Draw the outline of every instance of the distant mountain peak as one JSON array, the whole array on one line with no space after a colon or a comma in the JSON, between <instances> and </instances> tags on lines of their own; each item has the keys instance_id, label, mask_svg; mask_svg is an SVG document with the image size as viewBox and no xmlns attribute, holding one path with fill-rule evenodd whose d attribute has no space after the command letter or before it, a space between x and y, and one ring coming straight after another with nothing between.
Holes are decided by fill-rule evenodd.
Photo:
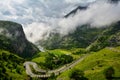
<instances>
[{"instance_id":1,"label":"distant mountain peak","mask_svg":"<svg viewBox=\"0 0 120 80\"><path fill-rule=\"evenodd\" d=\"M73 14L73 15L79 10L85 10L89 7L87 6L79 6L73 10L63 17L65 17L66 18Z\"/></svg>"},{"instance_id":2,"label":"distant mountain peak","mask_svg":"<svg viewBox=\"0 0 120 80\"><path fill-rule=\"evenodd\" d=\"M111 3L118 3L120 0L110 0Z\"/></svg>"}]
</instances>

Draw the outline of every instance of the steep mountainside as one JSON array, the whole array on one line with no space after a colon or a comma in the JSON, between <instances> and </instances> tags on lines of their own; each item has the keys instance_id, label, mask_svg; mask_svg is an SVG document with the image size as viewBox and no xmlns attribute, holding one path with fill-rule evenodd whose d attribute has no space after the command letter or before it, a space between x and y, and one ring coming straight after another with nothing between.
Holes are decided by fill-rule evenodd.
<instances>
[{"instance_id":1,"label":"steep mountainside","mask_svg":"<svg viewBox=\"0 0 120 80\"><path fill-rule=\"evenodd\" d=\"M0 49L4 49L14 53L16 53L20 56L25 58L26 57L31 57L39 51L34 45L27 40L24 33L21 25L13 22L7 21L0 21Z\"/></svg>"},{"instance_id":2,"label":"steep mountainside","mask_svg":"<svg viewBox=\"0 0 120 80\"><path fill-rule=\"evenodd\" d=\"M119 38L120 34L119 27L119 21L117 24L117 22L113 24L112 24L109 26L105 26L101 28L92 28L88 25L78 26L74 32L71 32L67 35L63 37L61 37L59 33L51 33L51 34L47 40L43 40L39 41L39 45L43 46L44 48L51 49L55 49L59 48L62 49L60 48L64 49L63 48L67 49L76 48L86 48L87 46L87 50L92 50L96 51L101 49L107 46L116 46L120 44L119 40L120 40ZM79 6L75 9L63 17L67 18L68 17L76 14L78 10L85 10L89 8L89 4L88 6ZM119 2L119 0L110 0L108 1L112 4L115 4ZM92 5L91 3L90 5ZM107 38L108 40L106 40ZM109 39L108 38L109 36Z\"/></svg>"},{"instance_id":3,"label":"steep mountainside","mask_svg":"<svg viewBox=\"0 0 120 80\"><path fill-rule=\"evenodd\" d=\"M59 37L61 36L58 34L52 34L47 40L41 41L40 40L40 45L41 45L46 48L49 49L55 49L59 48L63 49L63 48L65 49L78 48L82 47L80 48L86 48L87 46L87 50L97 51L106 47L111 47L109 46L113 47L118 46L120 45L120 22L117 22L112 24L109 26L104 27L106 28L91 28L91 27L86 25L78 27L74 32L70 33L67 35L63 37Z\"/></svg>"},{"instance_id":4,"label":"steep mountainside","mask_svg":"<svg viewBox=\"0 0 120 80\"><path fill-rule=\"evenodd\" d=\"M107 28L107 29L102 32L102 33L95 42L90 45L87 49L88 50L97 51L103 48L108 47L119 46L120 44L120 22L116 22L118 23L113 24Z\"/></svg>"},{"instance_id":5,"label":"steep mountainside","mask_svg":"<svg viewBox=\"0 0 120 80\"><path fill-rule=\"evenodd\" d=\"M93 42L95 41L93 40L96 40L98 35L99 35L104 28L91 28L90 26L86 25L78 27L77 28L74 32L72 32L67 35L63 37L59 37L61 36L58 34L51 34L49 38L46 40L41 41L39 42L41 46L42 46L48 49L55 49L59 48L64 49L79 48L79 47L84 48L85 48Z\"/></svg>"}]
</instances>

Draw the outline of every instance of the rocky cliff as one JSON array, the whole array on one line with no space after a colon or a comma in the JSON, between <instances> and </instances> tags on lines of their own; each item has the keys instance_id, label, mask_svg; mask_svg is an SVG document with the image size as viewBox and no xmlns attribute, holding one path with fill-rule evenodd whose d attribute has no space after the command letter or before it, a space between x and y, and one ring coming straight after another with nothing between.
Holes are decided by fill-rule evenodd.
<instances>
[{"instance_id":1,"label":"rocky cliff","mask_svg":"<svg viewBox=\"0 0 120 80\"><path fill-rule=\"evenodd\" d=\"M27 57L31 57L39 51L34 45L27 40L23 31L22 25L20 25L20 24L8 21L0 21L0 49L4 49L9 51L13 53L15 53L20 56L25 58Z\"/></svg>"}]
</instances>

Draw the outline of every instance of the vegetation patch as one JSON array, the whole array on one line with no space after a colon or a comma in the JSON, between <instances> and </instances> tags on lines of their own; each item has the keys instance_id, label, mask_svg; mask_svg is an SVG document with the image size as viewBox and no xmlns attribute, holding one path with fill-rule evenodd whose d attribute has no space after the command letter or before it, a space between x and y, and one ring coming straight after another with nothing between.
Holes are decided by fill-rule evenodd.
<instances>
[{"instance_id":1,"label":"vegetation patch","mask_svg":"<svg viewBox=\"0 0 120 80\"><path fill-rule=\"evenodd\" d=\"M116 77L114 78L120 77L120 67L119 69L120 65L120 52L117 52L112 50L108 48L107 48L100 50L101 51L91 53L88 57L84 58L86 59L84 60L78 64L73 68L78 69L79 69L83 71L84 71L85 75L85 77L91 80L106 80L106 76L105 73L106 69L109 69L107 68L112 67L114 70L114 74L112 74L112 77ZM57 79L68 80L70 80L70 73L71 73L69 69L68 71L66 71L57 77ZM118 48L119 48L118 46L117 48L113 48L119 50Z\"/></svg>"},{"instance_id":2,"label":"vegetation patch","mask_svg":"<svg viewBox=\"0 0 120 80\"><path fill-rule=\"evenodd\" d=\"M1 75L0 79L3 80L21 80L28 79L27 75L26 74L25 70L23 66L23 64L25 60L15 55L14 54L4 50L0 50L0 75Z\"/></svg>"}]
</instances>

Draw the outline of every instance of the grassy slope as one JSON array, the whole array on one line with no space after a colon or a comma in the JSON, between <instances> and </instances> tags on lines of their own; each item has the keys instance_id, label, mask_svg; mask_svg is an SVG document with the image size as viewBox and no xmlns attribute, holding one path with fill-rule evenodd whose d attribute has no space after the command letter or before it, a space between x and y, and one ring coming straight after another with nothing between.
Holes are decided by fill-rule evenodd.
<instances>
[{"instance_id":1,"label":"grassy slope","mask_svg":"<svg viewBox=\"0 0 120 80\"><path fill-rule=\"evenodd\" d=\"M2 80L11 80L9 79L16 80L23 80L27 79L27 74L26 76L25 70L23 66L24 59L21 58L9 52L4 50L0 50L0 75L2 75L0 78Z\"/></svg>"},{"instance_id":2,"label":"grassy slope","mask_svg":"<svg viewBox=\"0 0 120 80\"><path fill-rule=\"evenodd\" d=\"M90 79L88 80L105 80L104 74L103 74L105 69L109 67L110 66L112 66L115 70L114 78L115 77L119 77L120 75L120 52L116 52L111 50L107 48L101 50L100 51L95 53L91 53L87 58L75 66L74 68L78 68L84 71L85 72L85 76L88 78ZM57 79L64 80L70 80L69 75L71 70L67 70L69 71L66 71L57 77ZM115 48L119 50L120 50L120 47Z\"/></svg>"},{"instance_id":3,"label":"grassy slope","mask_svg":"<svg viewBox=\"0 0 120 80\"><path fill-rule=\"evenodd\" d=\"M56 49L54 50L50 50L46 52L41 52L34 57L31 61L36 62L38 64L40 68L46 69L45 64L45 63L48 63L48 61L46 62L46 58L49 54L50 53L60 57L62 55L69 55L73 57L73 60L75 60L81 57L82 54L78 55L72 53L74 52L70 51L61 49ZM56 66L60 67L65 64L60 65L60 64ZM75 50L75 49L74 48L74 50ZM77 50L77 49L76 48L76 50ZM57 59L58 59L58 58L57 57Z\"/></svg>"},{"instance_id":4,"label":"grassy slope","mask_svg":"<svg viewBox=\"0 0 120 80\"><path fill-rule=\"evenodd\" d=\"M68 50L63 50L63 49L55 49L55 50L49 50L48 52L41 52L38 54L36 55L36 57L34 57L32 60L33 62L37 62L37 63L44 63L45 62L45 57L48 55L48 52L52 53L52 54L55 54L55 55L62 55L62 54L65 54L65 55L71 55L74 59L78 59L80 57L80 55L76 55L71 53L73 53L73 50L69 51ZM79 48L76 49L74 49L74 51L76 51L79 50ZM80 48L81 49L81 48Z\"/></svg>"}]
</instances>

